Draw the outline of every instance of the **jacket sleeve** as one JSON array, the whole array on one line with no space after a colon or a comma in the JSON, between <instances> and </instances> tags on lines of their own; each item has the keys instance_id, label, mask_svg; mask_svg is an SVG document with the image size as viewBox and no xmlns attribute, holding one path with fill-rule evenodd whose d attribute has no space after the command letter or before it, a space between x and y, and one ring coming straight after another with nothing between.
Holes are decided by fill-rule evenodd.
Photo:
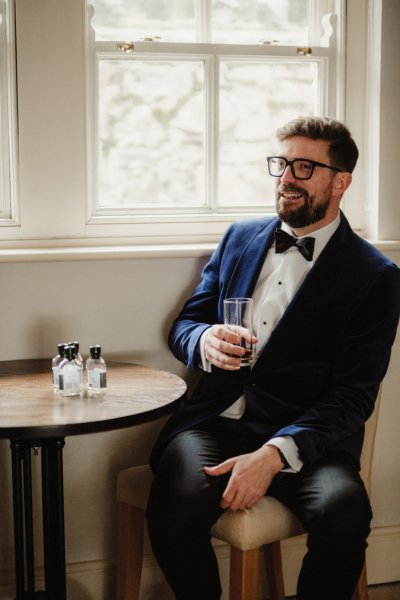
<instances>
[{"instance_id":1,"label":"jacket sleeve","mask_svg":"<svg viewBox=\"0 0 400 600\"><path fill-rule=\"evenodd\" d=\"M338 354L325 390L320 401L306 411L292 423L276 432L276 436L288 435L292 436L299 449L301 459L307 464L313 463L327 450L359 431L372 412L378 389L387 369L399 319L400 303L400 271L394 264L385 268L360 305L356 308L341 340Z\"/></svg>"}]
</instances>

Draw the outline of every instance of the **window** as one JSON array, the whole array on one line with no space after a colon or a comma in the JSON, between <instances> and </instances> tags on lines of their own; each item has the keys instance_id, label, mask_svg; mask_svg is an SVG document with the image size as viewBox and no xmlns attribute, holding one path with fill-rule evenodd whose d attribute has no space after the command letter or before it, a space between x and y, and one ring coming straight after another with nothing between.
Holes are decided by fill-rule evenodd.
<instances>
[{"instance_id":1,"label":"window","mask_svg":"<svg viewBox=\"0 0 400 600\"><path fill-rule=\"evenodd\" d=\"M1 148L0 155L0 225L10 225L15 224L16 213L15 198L15 150L14 146L16 137L15 132L15 83L14 44L13 25L14 21L13 2L6 0L0 0L0 144Z\"/></svg>"},{"instance_id":2,"label":"window","mask_svg":"<svg viewBox=\"0 0 400 600\"><path fill-rule=\"evenodd\" d=\"M90 192L89 223L157 221L210 221L274 210L273 182L267 177L265 156L274 150L276 127L299 115L324 114L340 117L342 109L342 55L343 2L323 0L167 0L90 0L88 7L88 89Z\"/></svg>"},{"instance_id":3,"label":"window","mask_svg":"<svg viewBox=\"0 0 400 600\"><path fill-rule=\"evenodd\" d=\"M261 1L185 2L168 1L163 13L161 0L147 0L140 5L137 0L85 0L29 2L22 0L0 0L0 169L0 260L8 260L9 252L19 261L33 247L32 256L68 256L72 247L81 258L109 247L111 257L118 253L177 255L204 256L233 221L274 210L265 157L275 153L275 124L299 114L306 90L312 88L313 109L345 120L360 147L360 160L342 205L353 227L378 240L398 238L396 174L386 156L395 157L398 137L390 108L399 102L399 87L395 76L399 53L391 29L397 24L397 3L390 3L387 10L366 0L293 0L264 0L276 22L262 23ZM184 97L174 120L170 103L191 77L197 80L192 102ZM152 159L152 133L160 123L167 128L170 147L162 137L162 150ZM291 62L314 82L304 86L280 70ZM121 72L136 84L126 81L125 95L115 92ZM273 73L282 93L267 98ZM99 126L99 114L110 123L109 141ZM108 68L112 83L99 87L99 78ZM249 72L261 77L261 86L250 88ZM157 86L164 99L153 113ZM123 52L125 41L135 43L133 52ZM144 91L135 96L140 75ZM135 41L158 35L162 41ZM311 54L298 54L298 48L312 48ZM144 126L140 118L155 114ZM161 63L164 80L160 79L157 62ZM119 189L130 186L125 198ZM290 11L303 11L304 19ZM185 128L189 119L190 136Z\"/></svg>"}]
</instances>

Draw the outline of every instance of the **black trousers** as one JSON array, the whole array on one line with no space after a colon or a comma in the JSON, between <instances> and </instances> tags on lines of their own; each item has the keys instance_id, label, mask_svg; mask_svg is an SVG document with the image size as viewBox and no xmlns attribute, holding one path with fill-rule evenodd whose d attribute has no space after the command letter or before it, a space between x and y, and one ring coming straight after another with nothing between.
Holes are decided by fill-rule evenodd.
<instances>
[{"instance_id":1,"label":"black trousers","mask_svg":"<svg viewBox=\"0 0 400 600\"><path fill-rule=\"evenodd\" d=\"M154 479L147 510L148 527L154 555L178 600L219 600L222 595L217 562L211 543L210 529L222 513L219 503L230 474L218 477L206 476L202 467L217 464L230 457L256 450L260 445L242 422L223 418L218 418L196 429L181 433L172 440L165 451ZM366 540L370 531L371 509L366 491L353 458L343 453L336 453L324 457L311 467L303 468L299 474L278 473L267 493L285 503L297 514L308 534L308 547L298 581L297 600L351 600L356 585L365 560Z\"/></svg>"}]
</instances>

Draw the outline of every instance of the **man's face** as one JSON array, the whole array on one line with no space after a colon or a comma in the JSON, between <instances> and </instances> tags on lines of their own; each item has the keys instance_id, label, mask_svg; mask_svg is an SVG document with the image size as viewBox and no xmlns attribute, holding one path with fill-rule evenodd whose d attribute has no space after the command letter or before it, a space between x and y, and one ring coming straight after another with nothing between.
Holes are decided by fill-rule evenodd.
<instances>
[{"instance_id":1,"label":"man's face","mask_svg":"<svg viewBox=\"0 0 400 600\"><path fill-rule=\"evenodd\" d=\"M276 207L278 216L293 229L300 229L307 228L318 223L318 227L323 226L335 218L338 213L341 195L335 194L334 182L337 172L317 166L314 170L311 178L307 180L299 180L294 178L289 165L281 177L276 177ZM286 139L281 145L277 154L289 160L300 158L312 160L333 166L328 153L328 142L321 140L314 140L304 137L297 136Z\"/></svg>"}]
</instances>

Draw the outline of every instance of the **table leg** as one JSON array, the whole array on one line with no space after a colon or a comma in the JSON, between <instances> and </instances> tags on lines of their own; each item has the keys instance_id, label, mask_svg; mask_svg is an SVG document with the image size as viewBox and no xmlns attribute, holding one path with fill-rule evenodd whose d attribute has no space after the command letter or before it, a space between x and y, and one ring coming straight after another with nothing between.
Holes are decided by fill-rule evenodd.
<instances>
[{"instance_id":1,"label":"table leg","mask_svg":"<svg viewBox=\"0 0 400 600\"><path fill-rule=\"evenodd\" d=\"M42 490L43 512L43 527L45 570L45 579L46 597L50 600L66 600L65 540L64 521L63 476L63 467L62 450L64 446L64 438L43 440L41 444L42 464Z\"/></svg>"},{"instance_id":2,"label":"table leg","mask_svg":"<svg viewBox=\"0 0 400 600\"><path fill-rule=\"evenodd\" d=\"M64 446L64 437L46 440L11 440L13 497L16 589L16 600L66 600L65 538L64 527L63 472L62 450ZM45 591L35 591L34 562L33 512L32 501L31 447L41 447L42 467L42 498L45 583Z\"/></svg>"},{"instance_id":3,"label":"table leg","mask_svg":"<svg viewBox=\"0 0 400 600\"><path fill-rule=\"evenodd\" d=\"M23 597L25 590L25 562L24 525L23 492L22 464L25 454L25 447L17 440L11 442L12 465L13 501L14 533L15 563L16 591L17 600Z\"/></svg>"},{"instance_id":4,"label":"table leg","mask_svg":"<svg viewBox=\"0 0 400 600\"><path fill-rule=\"evenodd\" d=\"M28 597L34 593L35 586L34 567L34 545L33 522L32 488L31 463L31 458L30 447L25 447L25 454L23 464L24 497L25 523L25 539L26 561L26 581Z\"/></svg>"}]
</instances>

